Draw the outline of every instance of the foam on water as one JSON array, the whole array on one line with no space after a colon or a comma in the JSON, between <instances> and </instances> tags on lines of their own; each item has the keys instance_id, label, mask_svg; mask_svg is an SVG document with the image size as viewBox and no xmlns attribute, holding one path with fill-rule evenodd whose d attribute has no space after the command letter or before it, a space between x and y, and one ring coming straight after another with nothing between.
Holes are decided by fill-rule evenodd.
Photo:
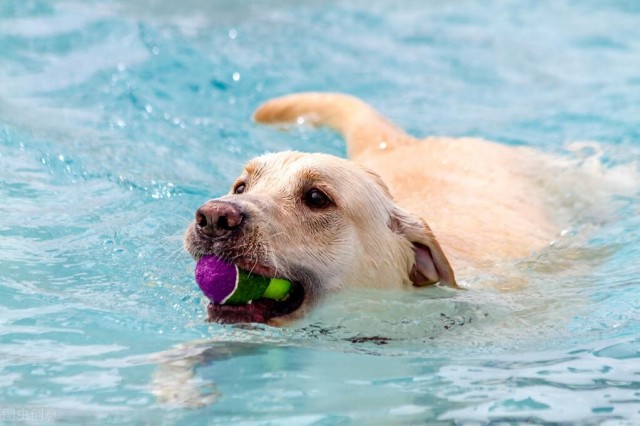
<instances>
[{"instance_id":1,"label":"foam on water","mask_svg":"<svg viewBox=\"0 0 640 426\"><path fill-rule=\"evenodd\" d=\"M637 422L640 418L640 261L639 133L637 124L640 101L640 10L635 2L455 2L323 2L240 3L228 1L9 1L0 2L0 409L3 416L37 415L61 422L223 424L233 421L297 424L462 421ZM225 193L247 159L269 150L296 149L345 155L344 143L331 132L294 128L286 135L250 122L252 110L269 97L302 90L345 91L362 97L413 134L473 135L513 145L525 145L554 156L537 178L558 218L568 224L547 249L519 262L499 265L501 273L459 271L466 292L435 288L403 293L360 291L333 298L300 323L288 329L204 324L204 300L193 281L193 262L181 249L181 234L203 200Z\"/></svg>"}]
</instances>

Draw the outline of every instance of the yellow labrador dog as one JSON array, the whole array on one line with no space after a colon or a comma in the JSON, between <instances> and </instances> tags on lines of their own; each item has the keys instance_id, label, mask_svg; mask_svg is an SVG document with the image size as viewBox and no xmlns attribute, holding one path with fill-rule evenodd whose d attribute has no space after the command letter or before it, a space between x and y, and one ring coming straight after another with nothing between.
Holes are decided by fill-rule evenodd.
<instances>
[{"instance_id":1,"label":"yellow labrador dog","mask_svg":"<svg viewBox=\"0 0 640 426\"><path fill-rule=\"evenodd\" d=\"M310 154L290 151L264 155L249 162L228 195L207 202L199 208L185 236L185 249L196 259L208 253L221 256L256 274L282 277L294 282L294 295L284 302L258 301L246 306L209 306L209 320L228 322L256 321L279 324L301 316L322 296L349 287L363 286L398 289L439 283L457 288L456 271L468 268L490 268L502 260L520 258L546 246L559 229L550 216L533 176L545 160L543 155L527 148L509 147L477 139L435 137L419 140L402 131L361 100L345 94L301 93L270 100L255 112L255 121L262 123L306 123L317 126L328 126L343 135L348 145L349 160L323 154Z\"/></svg>"}]
</instances>

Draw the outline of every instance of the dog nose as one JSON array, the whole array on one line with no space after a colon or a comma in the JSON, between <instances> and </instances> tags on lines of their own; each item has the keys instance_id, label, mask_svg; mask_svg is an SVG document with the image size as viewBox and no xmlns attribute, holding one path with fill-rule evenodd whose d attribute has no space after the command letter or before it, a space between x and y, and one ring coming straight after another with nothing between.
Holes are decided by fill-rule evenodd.
<instances>
[{"instance_id":1,"label":"dog nose","mask_svg":"<svg viewBox=\"0 0 640 426\"><path fill-rule=\"evenodd\" d=\"M219 237L227 234L238 228L243 221L244 215L237 205L220 201L211 201L203 205L196 211L195 220L197 226L201 232L210 237Z\"/></svg>"}]
</instances>

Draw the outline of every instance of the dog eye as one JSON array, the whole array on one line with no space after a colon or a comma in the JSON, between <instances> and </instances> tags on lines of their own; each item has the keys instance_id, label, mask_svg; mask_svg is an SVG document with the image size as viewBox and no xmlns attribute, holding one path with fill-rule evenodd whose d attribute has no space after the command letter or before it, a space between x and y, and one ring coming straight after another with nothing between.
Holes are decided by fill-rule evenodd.
<instances>
[{"instance_id":1,"label":"dog eye","mask_svg":"<svg viewBox=\"0 0 640 426\"><path fill-rule=\"evenodd\" d=\"M308 190L304 195L304 201L306 205L312 208L324 208L328 207L331 203L331 201L326 194L319 190L315 188Z\"/></svg>"},{"instance_id":2,"label":"dog eye","mask_svg":"<svg viewBox=\"0 0 640 426\"><path fill-rule=\"evenodd\" d=\"M240 194L244 192L246 188L246 184L244 183L240 183L234 187L233 192L235 194Z\"/></svg>"}]
</instances>

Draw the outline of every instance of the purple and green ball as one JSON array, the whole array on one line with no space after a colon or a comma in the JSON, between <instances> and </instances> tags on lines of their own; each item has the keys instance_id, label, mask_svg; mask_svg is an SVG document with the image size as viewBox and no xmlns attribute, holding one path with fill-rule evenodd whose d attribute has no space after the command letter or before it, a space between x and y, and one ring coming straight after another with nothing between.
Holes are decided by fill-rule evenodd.
<instances>
[{"instance_id":1,"label":"purple and green ball","mask_svg":"<svg viewBox=\"0 0 640 426\"><path fill-rule=\"evenodd\" d=\"M291 282L287 280L278 278L270 278L252 274L240 269L236 265L226 262L218 257L209 255L201 258L198 262L195 269L195 279L202 292L213 304L242 305L261 298L265 298L280 301L286 299L291 289Z\"/></svg>"}]
</instances>

